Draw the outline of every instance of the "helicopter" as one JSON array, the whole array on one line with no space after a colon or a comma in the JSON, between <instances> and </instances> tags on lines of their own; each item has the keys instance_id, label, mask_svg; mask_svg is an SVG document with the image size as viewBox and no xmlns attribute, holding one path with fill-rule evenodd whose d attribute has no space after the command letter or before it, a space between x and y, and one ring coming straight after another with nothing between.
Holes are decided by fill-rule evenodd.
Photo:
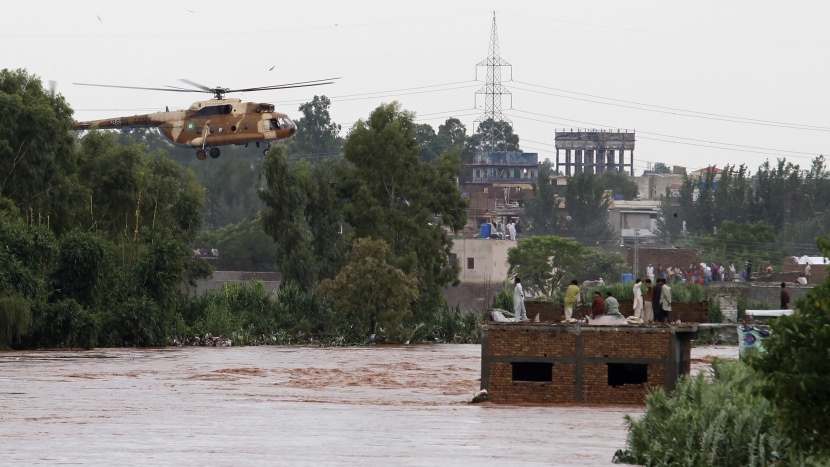
<instances>
[{"instance_id":1,"label":"helicopter","mask_svg":"<svg viewBox=\"0 0 830 467\"><path fill-rule=\"evenodd\" d=\"M171 86L160 88L81 83L74 85L176 92L208 92L214 94L212 99L195 102L187 110L169 111L129 116L78 122L73 123L72 130L105 129L123 129L156 127L173 145L196 148L196 157L203 161L208 155L217 159L221 154L219 147L223 145L255 143L257 147L265 143L264 155L272 143L292 137L298 131L295 123L284 113L276 112L273 104L265 103L243 102L239 99L224 97L228 93L285 89L332 84L337 78L324 79L269 86L235 89L220 87L211 88L186 79L180 80L196 89Z\"/></svg>"}]
</instances>

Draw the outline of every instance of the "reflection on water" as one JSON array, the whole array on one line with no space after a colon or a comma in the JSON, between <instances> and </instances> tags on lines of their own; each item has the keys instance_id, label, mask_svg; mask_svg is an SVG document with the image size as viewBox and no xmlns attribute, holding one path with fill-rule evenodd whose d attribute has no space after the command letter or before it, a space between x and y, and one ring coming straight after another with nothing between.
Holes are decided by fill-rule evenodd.
<instances>
[{"instance_id":1,"label":"reflection on water","mask_svg":"<svg viewBox=\"0 0 830 467\"><path fill-rule=\"evenodd\" d=\"M373 462L391 465L608 465L615 450L625 446L624 413L639 414L639 407L515 407L465 403L479 389L480 347L476 345L427 345L421 346L354 348L250 347L224 348L106 349L85 351L0 352L0 464L113 464L178 465L195 462L222 465L352 465Z\"/></svg>"}]
</instances>

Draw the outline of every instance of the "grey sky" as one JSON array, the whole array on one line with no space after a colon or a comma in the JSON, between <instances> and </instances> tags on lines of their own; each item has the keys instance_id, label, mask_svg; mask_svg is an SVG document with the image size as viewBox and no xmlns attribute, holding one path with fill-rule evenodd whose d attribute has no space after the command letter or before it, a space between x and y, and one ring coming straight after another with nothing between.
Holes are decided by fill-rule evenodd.
<instances>
[{"instance_id":1,"label":"grey sky","mask_svg":"<svg viewBox=\"0 0 830 467\"><path fill-rule=\"evenodd\" d=\"M177 78L186 78L209 86L248 87L341 76L339 83L315 89L236 94L244 100L272 102L292 117L298 116L297 106L317 93L332 97L332 118L346 129L381 103L396 100L435 128L452 115L461 119L471 135L484 100L475 101L475 64L487 57L492 11L496 9L501 56L512 64L512 82L504 81L514 98L502 102L525 151L539 152L542 159L554 158L553 133L560 128L617 128L637 130L635 168L638 175L649 161L695 167L746 163L753 172L763 160L784 156L806 168L815 155L827 152L830 129L828 70L830 2L698 1L535 1L337 1L145 2L84 1L4 2L0 49L0 68L24 68L46 80L55 80L80 120L182 108L209 95L80 87L70 83L81 82L157 87L180 84Z\"/></svg>"}]
</instances>

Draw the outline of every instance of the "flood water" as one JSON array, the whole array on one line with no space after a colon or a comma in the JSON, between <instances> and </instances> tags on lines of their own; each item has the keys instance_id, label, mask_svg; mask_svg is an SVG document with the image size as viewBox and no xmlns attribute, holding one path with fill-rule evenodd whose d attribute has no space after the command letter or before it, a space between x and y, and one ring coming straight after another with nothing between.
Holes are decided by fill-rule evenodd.
<instances>
[{"instance_id":1,"label":"flood water","mask_svg":"<svg viewBox=\"0 0 830 467\"><path fill-rule=\"evenodd\" d=\"M199 464L222 465L353 465L369 463L395 465L610 465L614 451L625 446L624 414L638 415L642 408L629 406L609 407L560 406L524 407L466 403L479 388L481 350L479 345L421 345L415 346L358 348L262 347L131 349L101 349L85 351L0 352L0 464L169 465ZM737 356L736 348L711 351L695 348L692 359L702 366L713 355Z\"/></svg>"}]
</instances>

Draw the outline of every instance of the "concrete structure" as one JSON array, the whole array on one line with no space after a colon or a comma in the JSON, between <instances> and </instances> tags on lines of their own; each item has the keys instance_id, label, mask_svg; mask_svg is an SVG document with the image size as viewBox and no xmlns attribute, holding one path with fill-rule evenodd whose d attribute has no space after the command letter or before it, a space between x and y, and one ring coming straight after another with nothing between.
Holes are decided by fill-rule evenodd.
<instances>
[{"instance_id":1,"label":"concrete structure","mask_svg":"<svg viewBox=\"0 0 830 467\"><path fill-rule=\"evenodd\" d=\"M611 204L608 211L609 225L618 233L623 240L627 239L633 241L636 234L640 243L648 241L654 237L657 227L657 219L660 207L660 202L655 200L634 200L630 201L620 200L612 200Z\"/></svg>"},{"instance_id":2,"label":"concrete structure","mask_svg":"<svg viewBox=\"0 0 830 467\"><path fill-rule=\"evenodd\" d=\"M472 239L456 238L453 245L452 252L459 264L461 270L459 278L462 283L488 283L493 282L500 283L506 280L509 266L507 262L507 249L516 246L517 241L473 238Z\"/></svg>"},{"instance_id":3,"label":"concrete structure","mask_svg":"<svg viewBox=\"0 0 830 467\"><path fill-rule=\"evenodd\" d=\"M275 295L278 291L282 281L282 274L278 272L262 272L240 271L214 271L210 278L196 281L196 287L183 286L185 291L201 295L210 290L220 290L228 283L241 283L255 281L261 281L266 291Z\"/></svg>"},{"instance_id":4,"label":"concrete structure","mask_svg":"<svg viewBox=\"0 0 830 467\"><path fill-rule=\"evenodd\" d=\"M670 196L678 196L683 182L684 176L680 174L649 174L633 178L638 187L638 196L644 200L658 200L666 194L668 188Z\"/></svg>"},{"instance_id":5,"label":"concrete structure","mask_svg":"<svg viewBox=\"0 0 830 467\"><path fill-rule=\"evenodd\" d=\"M691 340L697 335L698 325L664 326L620 326L616 327L505 323L491 324L483 326L481 389L487 389L491 402L507 404L585 403L610 404L644 404L643 400L650 387L662 387L670 391L675 388L678 376L690 372Z\"/></svg>"},{"instance_id":6,"label":"concrete structure","mask_svg":"<svg viewBox=\"0 0 830 467\"><path fill-rule=\"evenodd\" d=\"M633 152L635 145L635 132L626 130L613 132L601 130L574 131L555 131L556 163L555 170L567 176L575 175L584 172L600 175L608 170L628 172L633 178L634 174L633 161ZM565 154L562 161L560 150Z\"/></svg>"},{"instance_id":7,"label":"concrete structure","mask_svg":"<svg viewBox=\"0 0 830 467\"><path fill-rule=\"evenodd\" d=\"M479 230L481 224L486 222L505 225L509 221L517 222L524 211L524 201L532 195L532 184L536 182L541 165L538 161L538 153L506 152L483 152L476 154L474 162L465 165L471 176L470 181L463 186L463 196L470 202L467 211L468 224L464 231L469 234Z\"/></svg>"}]
</instances>

